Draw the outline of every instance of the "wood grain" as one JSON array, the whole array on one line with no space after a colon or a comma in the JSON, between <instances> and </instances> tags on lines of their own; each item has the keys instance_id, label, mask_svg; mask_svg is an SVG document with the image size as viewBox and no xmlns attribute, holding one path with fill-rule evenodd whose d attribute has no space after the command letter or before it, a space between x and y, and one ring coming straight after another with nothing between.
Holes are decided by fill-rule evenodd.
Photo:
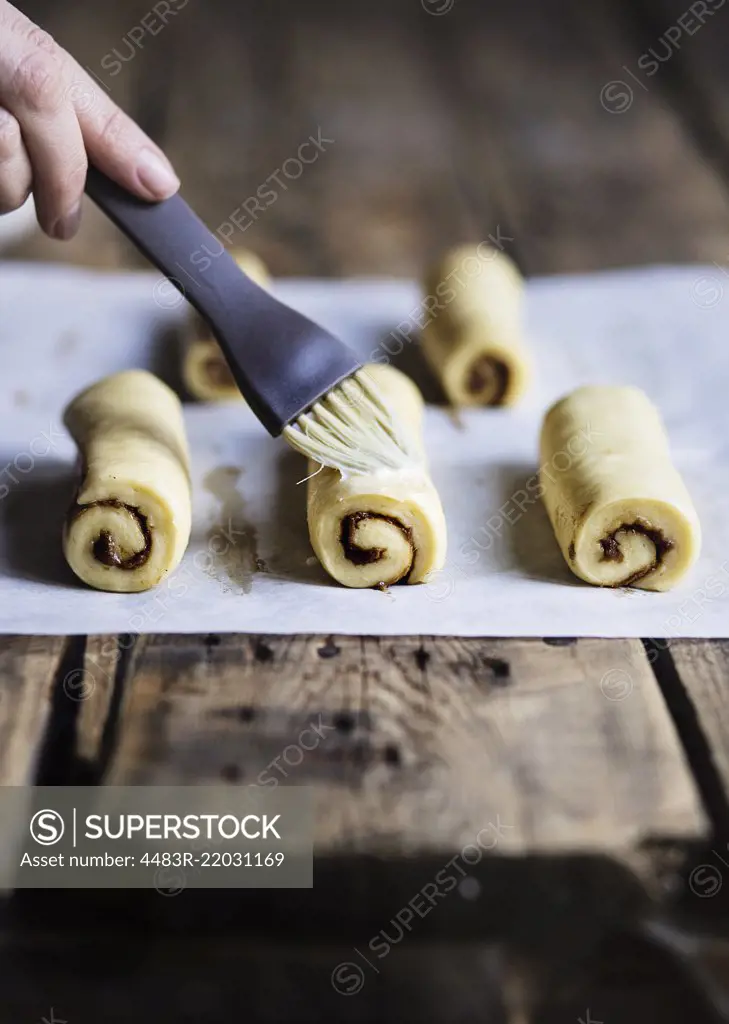
<instances>
[{"instance_id":1,"label":"wood grain","mask_svg":"<svg viewBox=\"0 0 729 1024\"><path fill-rule=\"evenodd\" d=\"M320 122L301 109L302 92L292 82L291 22L296 9L280 0L261 5L216 4L214 14L207 5L190 5L180 19L179 54L169 94L170 106L165 144L174 162L184 170L184 194L224 245L248 247L259 253L275 275L330 275L337 270L327 263L318 232L321 164L328 158L328 143L322 151L306 149L306 158L314 161L303 165L297 156L301 145L317 135ZM215 73L191 74L205 52L215 53Z\"/></svg>"},{"instance_id":2,"label":"wood grain","mask_svg":"<svg viewBox=\"0 0 729 1024\"><path fill-rule=\"evenodd\" d=\"M653 836L673 837L701 835L704 820L676 736L642 649L628 642L585 641L557 648L539 641L484 641L474 640L224 636L220 637L154 637L141 640L118 726L118 742L103 780L109 784L195 783L220 780L241 784L313 786L317 805L317 845L320 853L410 854L446 850L456 853L480 834L482 848L500 852L620 849Z\"/></svg>"},{"instance_id":3,"label":"wood grain","mask_svg":"<svg viewBox=\"0 0 729 1024\"><path fill-rule=\"evenodd\" d=\"M729 235L729 205L719 177L701 160L682 124L655 89L625 93L629 105L621 113L616 91L602 93L607 84L626 77L621 65L637 60L634 42L597 6L566 0L530 7L528 20L519 7L504 0L489 5L489 17L477 17L477 0L460 0L443 22L440 33L428 36L435 74L451 95L450 109L462 125L462 167L471 177L473 194L492 193L504 213L522 264L530 273L585 270L630 264L713 259L726 252Z\"/></svg>"},{"instance_id":4,"label":"wood grain","mask_svg":"<svg viewBox=\"0 0 729 1024\"><path fill-rule=\"evenodd\" d=\"M85 768L91 777L95 780L104 763L107 747L114 725L117 704L120 697L119 680L124 671L128 671L129 657L134 653L134 639L130 636L98 635L87 637L83 659L78 672L77 695L79 702L75 749L77 759Z\"/></svg>"},{"instance_id":5,"label":"wood grain","mask_svg":"<svg viewBox=\"0 0 729 1024\"><path fill-rule=\"evenodd\" d=\"M60 690L55 696L56 702L69 701L63 690L66 672L62 671L64 649L68 646L62 638L2 637L0 641L0 785L30 785L35 777L41 757L54 698L54 683L58 683Z\"/></svg>"},{"instance_id":6,"label":"wood grain","mask_svg":"<svg viewBox=\"0 0 729 1024\"><path fill-rule=\"evenodd\" d=\"M634 4L621 4L612 13L622 15L626 28L632 35L638 57L631 70L645 86L664 95L682 119L686 131L693 139L697 149L716 169L724 182L729 181L729 100L727 96L729 73L726 63L726 43L729 31L729 8L720 0L704 4L687 4L680 0L641 0ZM720 254L722 265L729 263L729 249Z\"/></svg>"},{"instance_id":7,"label":"wood grain","mask_svg":"<svg viewBox=\"0 0 729 1024\"><path fill-rule=\"evenodd\" d=\"M335 142L313 169L319 183L316 236L334 272L340 276L377 275L420 276L448 245L487 237L460 188L452 111L444 100L437 75L417 42L423 21L436 25L419 4L394 4L381 1L343 5L321 1L314 5L290 7L287 22L291 40L290 78L306 123L320 124ZM488 230L493 230L496 222L493 210L488 209Z\"/></svg>"},{"instance_id":8,"label":"wood grain","mask_svg":"<svg viewBox=\"0 0 729 1024\"><path fill-rule=\"evenodd\" d=\"M729 696L727 692L727 680L729 676L729 643L725 641L673 641L668 646L661 645L657 650L658 656L656 662L664 687L670 688L670 696L676 705L680 723L694 749L693 762L716 828L729 838L729 804L726 797L729 792Z\"/></svg>"}]
</instances>

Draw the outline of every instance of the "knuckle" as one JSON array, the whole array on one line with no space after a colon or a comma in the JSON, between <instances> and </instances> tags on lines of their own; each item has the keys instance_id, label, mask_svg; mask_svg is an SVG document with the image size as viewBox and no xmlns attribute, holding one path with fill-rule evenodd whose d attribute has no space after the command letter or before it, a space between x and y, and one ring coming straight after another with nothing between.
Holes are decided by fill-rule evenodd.
<instances>
[{"instance_id":1,"label":"knuckle","mask_svg":"<svg viewBox=\"0 0 729 1024\"><path fill-rule=\"evenodd\" d=\"M99 134L101 142L107 145L114 145L118 140L124 129L126 118L118 108L105 118Z\"/></svg>"},{"instance_id":2,"label":"knuckle","mask_svg":"<svg viewBox=\"0 0 729 1024\"><path fill-rule=\"evenodd\" d=\"M55 40L51 34L37 26L33 24L27 34L28 41L38 48L51 53L55 52L56 48Z\"/></svg>"},{"instance_id":3,"label":"knuckle","mask_svg":"<svg viewBox=\"0 0 729 1024\"><path fill-rule=\"evenodd\" d=\"M56 111L63 104L63 82L61 69L51 57L41 49L34 49L23 58L14 72L12 86L14 93L22 103L35 113L48 113Z\"/></svg>"},{"instance_id":4,"label":"knuckle","mask_svg":"<svg viewBox=\"0 0 729 1024\"><path fill-rule=\"evenodd\" d=\"M71 83L66 93L66 97L79 114L87 113L93 108L97 101L97 97L93 86L81 81L76 80Z\"/></svg>"},{"instance_id":5,"label":"knuckle","mask_svg":"<svg viewBox=\"0 0 729 1024\"><path fill-rule=\"evenodd\" d=\"M105 119L100 132L100 142L105 145L115 145L125 130L126 126L126 117L118 107L110 113Z\"/></svg>"},{"instance_id":6,"label":"knuckle","mask_svg":"<svg viewBox=\"0 0 729 1024\"><path fill-rule=\"evenodd\" d=\"M20 128L19 124L15 117L6 110L0 109L0 161L5 161L15 155L20 147L22 140Z\"/></svg>"}]
</instances>

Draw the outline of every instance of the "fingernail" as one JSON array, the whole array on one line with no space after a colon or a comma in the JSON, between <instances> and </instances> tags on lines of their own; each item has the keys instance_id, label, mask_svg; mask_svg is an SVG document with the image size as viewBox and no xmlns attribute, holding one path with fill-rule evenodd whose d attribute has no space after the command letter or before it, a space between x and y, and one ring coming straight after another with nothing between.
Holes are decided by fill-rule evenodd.
<instances>
[{"instance_id":1,"label":"fingernail","mask_svg":"<svg viewBox=\"0 0 729 1024\"><path fill-rule=\"evenodd\" d=\"M166 198L176 192L180 185L180 181L167 160L151 149L143 149L140 155L137 167L137 176L142 188L150 194L153 198L160 199Z\"/></svg>"},{"instance_id":2,"label":"fingernail","mask_svg":"<svg viewBox=\"0 0 729 1024\"><path fill-rule=\"evenodd\" d=\"M59 240L69 240L74 237L78 230L80 224L82 212L82 205L80 200L72 211L64 216L57 220L53 226L52 233L53 237Z\"/></svg>"}]
</instances>

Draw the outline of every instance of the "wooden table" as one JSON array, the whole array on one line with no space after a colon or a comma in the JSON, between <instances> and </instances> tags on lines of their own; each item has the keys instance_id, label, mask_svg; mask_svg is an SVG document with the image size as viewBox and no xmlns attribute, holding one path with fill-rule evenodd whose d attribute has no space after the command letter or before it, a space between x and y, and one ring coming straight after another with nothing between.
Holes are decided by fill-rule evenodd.
<instances>
[{"instance_id":1,"label":"wooden table","mask_svg":"<svg viewBox=\"0 0 729 1024\"><path fill-rule=\"evenodd\" d=\"M226 895L225 901L131 893L98 898L20 893L5 908L2 1021L39 1020L50 1008L67 1021L226 1020L243 1011L260 1020L422 1021L729 1020L727 929L729 786L729 644L714 641L485 639L292 636L5 637L0 643L0 779L4 783L247 783L267 767L315 788L318 811L315 891ZM213 228L222 223L319 128L334 143L233 241L258 250L276 275L417 274L446 244L499 235L528 275L660 262L712 261L722 289L729 259L729 71L725 60L729 11L675 0L511 2L476 0L260 0L256 3L190 0L156 34L132 32L150 8L146 0L105 5L29 0L22 7L52 31L167 150L182 174L186 196ZM370 968L358 955L418 891L487 826L499 839L462 886ZM36 237L13 255L112 267L139 265L123 239L90 207L81 236L66 246ZM363 991L346 998L331 987L332 970L348 960L362 967ZM311 722L320 723L321 743L301 760L285 754ZM83 672L90 695L81 702L67 695Z\"/></svg>"}]
</instances>

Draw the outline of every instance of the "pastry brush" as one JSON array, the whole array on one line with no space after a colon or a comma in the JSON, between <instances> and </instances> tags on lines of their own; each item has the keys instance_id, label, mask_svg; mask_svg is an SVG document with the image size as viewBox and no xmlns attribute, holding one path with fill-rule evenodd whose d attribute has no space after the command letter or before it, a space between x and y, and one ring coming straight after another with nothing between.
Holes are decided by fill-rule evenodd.
<instances>
[{"instance_id":1,"label":"pastry brush","mask_svg":"<svg viewBox=\"0 0 729 1024\"><path fill-rule=\"evenodd\" d=\"M272 436L283 435L290 445L316 462L337 469L344 475L402 468L418 460L409 437L353 352L334 336L257 285L245 273L179 194L154 204L133 196L94 167L89 168L85 192L200 313L211 327L240 390L256 416Z\"/></svg>"}]
</instances>

